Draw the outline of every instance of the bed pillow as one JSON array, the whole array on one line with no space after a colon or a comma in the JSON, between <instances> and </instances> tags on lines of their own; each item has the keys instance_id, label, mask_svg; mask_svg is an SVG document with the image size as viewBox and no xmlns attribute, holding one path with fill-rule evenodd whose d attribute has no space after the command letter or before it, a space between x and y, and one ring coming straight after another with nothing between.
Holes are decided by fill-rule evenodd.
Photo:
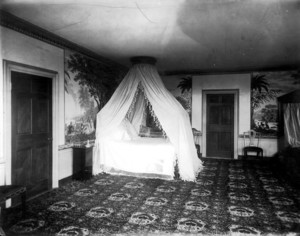
<instances>
[{"instance_id":1,"label":"bed pillow","mask_svg":"<svg viewBox=\"0 0 300 236\"><path fill-rule=\"evenodd\" d=\"M142 125L140 127L139 136L142 137L150 137L150 128L146 126Z\"/></svg>"},{"instance_id":2,"label":"bed pillow","mask_svg":"<svg viewBox=\"0 0 300 236\"><path fill-rule=\"evenodd\" d=\"M165 138L164 133L163 135L163 131L159 130L155 130L157 129L153 130L151 128L150 133L150 137L155 138Z\"/></svg>"},{"instance_id":3,"label":"bed pillow","mask_svg":"<svg viewBox=\"0 0 300 236\"><path fill-rule=\"evenodd\" d=\"M145 126L141 125L140 128L139 136L143 137L158 138L166 138L163 133L164 132L156 128L152 128Z\"/></svg>"}]
</instances>

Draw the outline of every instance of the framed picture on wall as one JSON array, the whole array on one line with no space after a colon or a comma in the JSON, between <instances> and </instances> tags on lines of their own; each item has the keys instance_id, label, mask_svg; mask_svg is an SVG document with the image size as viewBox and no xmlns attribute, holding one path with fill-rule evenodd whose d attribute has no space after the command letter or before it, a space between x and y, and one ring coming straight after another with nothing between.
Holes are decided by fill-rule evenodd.
<instances>
[{"instance_id":1,"label":"framed picture on wall","mask_svg":"<svg viewBox=\"0 0 300 236\"><path fill-rule=\"evenodd\" d=\"M251 129L260 132L263 136L270 137L278 137L278 107L277 98L285 94L300 88L300 71L272 71L270 72L256 72L252 74L251 83Z\"/></svg>"}]
</instances>

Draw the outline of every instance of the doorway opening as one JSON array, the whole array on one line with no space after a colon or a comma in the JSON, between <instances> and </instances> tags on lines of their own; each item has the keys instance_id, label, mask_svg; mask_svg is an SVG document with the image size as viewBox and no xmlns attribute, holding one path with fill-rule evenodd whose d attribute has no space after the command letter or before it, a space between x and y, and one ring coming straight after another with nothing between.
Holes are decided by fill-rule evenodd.
<instances>
[{"instance_id":1,"label":"doorway opening","mask_svg":"<svg viewBox=\"0 0 300 236\"><path fill-rule=\"evenodd\" d=\"M5 136L3 150L5 158L5 174L4 185L19 184L26 186L28 190L27 193L29 199L36 196L40 193L57 186L58 182L57 164L58 158L57 144L58 140L58 127L59 121L58 110L59 106L58 101L58 87L59 81L57 72L5 60L4 61L4 81L3 85L4 91L3 111L4 111L3 121L5 125L3 132Z\"/></svg>"},{"instance_id":2,"label":"doorway opening","mask_svg":"<svg viewBox=\"0 0 300 236\"><path fill-rule=\"evenodd\" d=\"M52 185L52 175L51 171L52 163L52 79L36 75L12 71L11 74L11 80L12 88L11 92L12 130L11 136L12 156L12 184L26 186L27 190L27 194L29 198L33 196L37 195L50 189Z\"/></svg>"},{"instance_id":3,"label":"doorway opening","mask_svg":"<svg viewBox=\"0 0 300 236\"><path fill-rule=\"evenodd\" d=\"M204 150L203 151L205 157L212 158L221 158L230 159L237 158L237 97L238 91L205 91L203 94L203 143Z\"/></svg>"}]
</instances>

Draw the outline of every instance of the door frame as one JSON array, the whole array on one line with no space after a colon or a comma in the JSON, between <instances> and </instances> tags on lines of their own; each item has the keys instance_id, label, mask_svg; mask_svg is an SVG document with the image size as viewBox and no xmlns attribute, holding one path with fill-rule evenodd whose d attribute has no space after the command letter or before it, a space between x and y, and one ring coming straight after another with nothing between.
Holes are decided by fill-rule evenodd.
<instances>
[{"instance_id":1,"label":"door frame","mask_svg":"<svg viewBox=\"0 0 300 236\"><path fill-rule=\"evenodd\" d=\"M202 139L202 144L203 156L206 157L207 149L207 145L206 147L207 142L206 138L207 132L207 118L206 114L207 112L207 95L210 94L233 94L234 96L234 132L233 130L234 136L234 149L233 151L234 155L234 159L238 159L238 106L239 100L238 102L239 94L239 90L203 90L202 96L202 128L203 132Z\"/></svg>"},{"instance_id":2,"label":"door frame","mask_svg":"<svg viewBox=\"0 0 300 236\"><path fill-rule=\"evenodd\" d=\"M4 113L4 136L5 134L3 153L4 151L5 173L5 177L4 184L7 185L12 183L12 122L12 118L11 114L12 110L12 94L11 73L12 71L29 74L50 78L52 81L52 133L53 140L52 145L52 158L51 162L52 164L50 172L51 172L51 186L54 187L55 180L57 171L55 169L56 165L57 167L58 159L58 140L59 110L58 101L59 83L59 79L58 72L53 71L28 65L10 61L4 60L3 68L4 70L4 79L3 83L4 99L3 109Z\"/></svg>"}]
</instances>

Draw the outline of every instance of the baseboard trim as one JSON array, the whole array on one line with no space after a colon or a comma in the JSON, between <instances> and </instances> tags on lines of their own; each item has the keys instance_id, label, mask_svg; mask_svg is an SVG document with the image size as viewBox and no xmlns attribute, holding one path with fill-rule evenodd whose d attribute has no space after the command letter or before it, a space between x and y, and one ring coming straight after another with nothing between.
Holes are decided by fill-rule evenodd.
<instances>
[{"instance_id":1,"label":"baseboard trim","mask_svg":"<svg viewBox=\"0 0 300 236\"><path fill-rule=\"evenodd\" d=\"M66 184L72 181L73 180L73 176L69 176L64 178L60 180L59 181L59 187L61 187L61 186Z\"/></svg>"}]
</instances>

